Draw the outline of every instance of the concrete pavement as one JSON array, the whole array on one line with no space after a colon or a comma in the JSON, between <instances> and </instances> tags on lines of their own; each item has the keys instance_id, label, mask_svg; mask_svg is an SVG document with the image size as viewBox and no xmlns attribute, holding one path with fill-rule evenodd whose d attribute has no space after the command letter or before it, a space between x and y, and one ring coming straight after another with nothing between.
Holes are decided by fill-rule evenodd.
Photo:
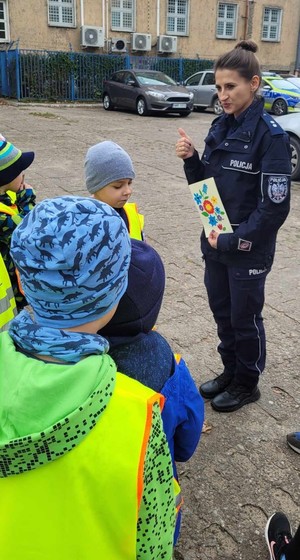
<instances>
[{"instance_id":1,"label":"concrete pavement","mask_svg":"<svg viewBox=\"0 0 300 560\"><path fill-rule=\"evenodd\" d=\"M286 447L285 438L287 432L300 428L299 353L299 330L300 183L293 185L291 214L279 233L277 252L273 269L268 278L264 313L267 338L267 366L260 384L262 395L260 400L234 413L221 415L215 412L206 404L208 431L203 434L196 453L188 463L178 465L185 502L181 535L176 551L176 558L187 560L248 560L269 558L263 538L264 527L268 516L276 510L283 510L289 515L294 527L300 522L300 456ZM183 354L197 383L207 380L221 368L216 349L217 341L215 325L209 309L203 282L203 268L199 248L200 222L184 177L181 161L175 157L174 147L177 137L177 128L181 125L202 150L203 141L213 117L212 113L193 113L186 119L175 117L142 117L124 112L106 112L99 106L79 107L9 104L0 104L1 119L0 132L22 149L36 151L36 158L25 178L37 189L38 199L66 194L86 195L83 177L83 162L88 146L108 138L120 144L131 154L137 173L132 200L137 202L145 217L146 240L158 250L164 260L167 276L166 292L158 324L159 331L167 337L174 350Z\"/></svg>"}]
</instances>

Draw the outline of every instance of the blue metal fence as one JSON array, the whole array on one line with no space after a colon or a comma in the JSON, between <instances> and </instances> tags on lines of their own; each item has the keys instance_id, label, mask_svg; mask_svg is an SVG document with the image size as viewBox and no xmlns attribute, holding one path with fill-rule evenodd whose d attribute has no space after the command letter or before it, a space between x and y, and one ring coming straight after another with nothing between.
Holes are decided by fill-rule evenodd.
<instances>
[{"instance_id":1,"label":"blue metal fence","mask_svg":"<svg viewBox=\"0 0 300 560\"><path fill-rule=\"evenodd\" d=\"M178 59L163 57L123 55L81 53L54 51L39 51L12 49L7 51L0 51L0 95L19 99L31 99L61 101L93 101L101 99L103 80L108 77L116 70L134 68L160 70L171 76L176 82L181 82L193 73L205 68L212 68L213 60L195 59Z\"/></svg>"}]
</instances>

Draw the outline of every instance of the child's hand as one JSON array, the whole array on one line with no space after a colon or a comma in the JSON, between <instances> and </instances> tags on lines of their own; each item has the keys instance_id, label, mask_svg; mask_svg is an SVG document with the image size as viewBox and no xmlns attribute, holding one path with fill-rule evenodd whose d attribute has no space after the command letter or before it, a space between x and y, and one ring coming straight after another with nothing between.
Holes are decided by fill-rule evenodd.
<instances>
[{"instance_id":1,"label":"child's hand","mask_svg":"<svg viewBox=\"0 0 300 560\"><path fill-rule=\"evenodd\" d=\"M180 127L178 130L180 137L180 138L176 143L176 144L175 148L177 157L182 158L180 159L185 159L193 156L194 152L194 145L190 137L188 137L184 130Z\"/></svg>"},{"instance_id":2,"label":"child's hand","mask_svg":"<svg viewBox=\"0 0 300 560\"><path fill-rule=\"evenodd\" d=\"M19 190L30 189L32 189L32 186L30 184L23 182Z\"/></svg>"}]
</instances>

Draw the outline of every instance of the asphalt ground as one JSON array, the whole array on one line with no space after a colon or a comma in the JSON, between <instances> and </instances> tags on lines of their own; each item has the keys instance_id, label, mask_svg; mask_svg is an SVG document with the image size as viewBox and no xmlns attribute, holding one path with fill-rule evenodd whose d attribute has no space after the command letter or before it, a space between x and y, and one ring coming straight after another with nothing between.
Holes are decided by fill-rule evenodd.
<instances>
[{"instance_id":1,"label":"asphalt ground","mask_svg":"<svg viewBox=\"0 0 300 560\"><path fill-rule=\"evenodd\" d=\"M175 552L177 560L241 560L265 559L269 558L264 539L264 529L268 516L278 509L288 513L294 529L300 521L300 456L287 447L285 437L287 433L300 428L299 353L299 329L300 183L294 183L292 189L292 208L289 216L279 233L275 262L267 280L264 314L267 339L267 366L260 382L261 400L231 414L218 414L206 402L206 430L192 459L187 463L178 465L184 498L182 532ZM36 159L26 173L26 179L37 191L38 200L61 195L87 195L84 184L83 163L87 149L95 143L109 139L121 144L132 157L137 175L131 200L137 202L145 217L146 241L153 245L163 258L167 276L166 292L158 322L158 329L168 340L176 352L182 352L198 385L222 370L216 349L217 341L215 325L208 304L203 282L203 268L199 246L200 225L198 215L186 184L181 162L175 155L174 146L177 139L177 127L183 127L201 151L206 133L214 115L210 113L192 113L186 120L176 116L160 117L144 117L124 112L105 112L101 106L27 105L2 101L0 105L1 121L0 132L22 149L35 151Z\"/></svg>"}]
</instances>

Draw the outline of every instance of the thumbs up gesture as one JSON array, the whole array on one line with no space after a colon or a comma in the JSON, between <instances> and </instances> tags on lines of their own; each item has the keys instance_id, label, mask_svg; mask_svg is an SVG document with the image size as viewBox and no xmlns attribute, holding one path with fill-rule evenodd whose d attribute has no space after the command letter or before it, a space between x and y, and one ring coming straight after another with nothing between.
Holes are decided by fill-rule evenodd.
<instances>
[{"instance_id":1,"label":"thumbs up gesture","mask_svg":"<svg viewBox=\"0 0 300 560\"><path fill-rule=\"evenodd\" d=\"M177 157L181 158L182 159L186 159L194 155L194 145L191 139L182 128L179 128L178 131L180 138L177 140L175 148Z\"/></svg>"}]
</instances>

